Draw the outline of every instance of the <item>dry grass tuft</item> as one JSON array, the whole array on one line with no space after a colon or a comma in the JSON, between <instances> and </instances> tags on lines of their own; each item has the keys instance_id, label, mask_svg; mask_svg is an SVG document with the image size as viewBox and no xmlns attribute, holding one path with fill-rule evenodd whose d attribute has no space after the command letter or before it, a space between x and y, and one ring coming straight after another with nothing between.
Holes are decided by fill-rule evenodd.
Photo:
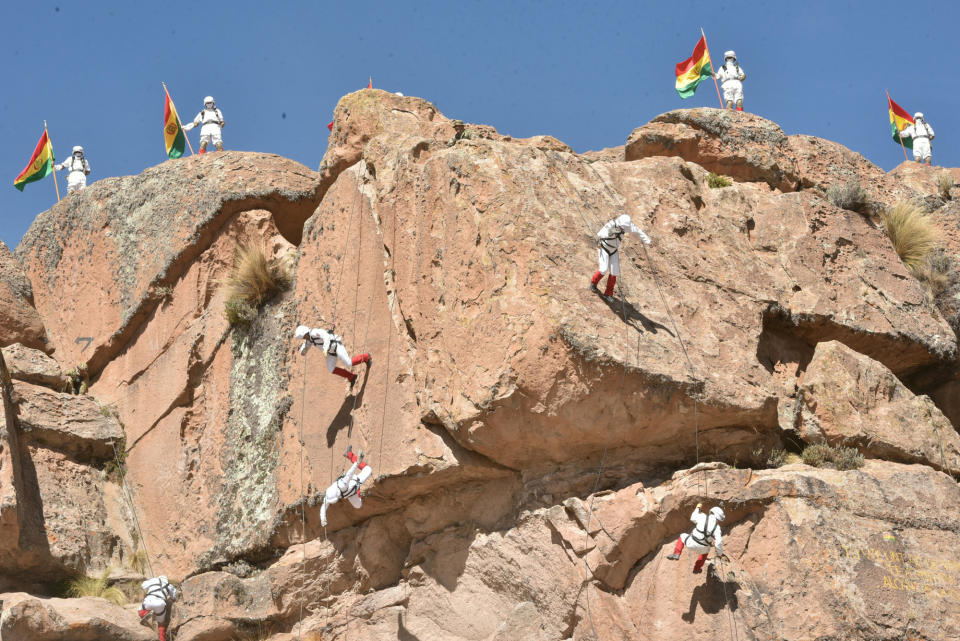
<instances>
[{"instance_id":1,"label":"dry grass tuft","mask_svg":"<svg viewBox=\"0 0 960 641\"><path fill-rule=\"evenodd\" d=\"M708 176L708 186L711 188L722 188L731 186L732 182L730 178L726 176L717 174L711 171Z\"/></svg>"},{"instance_id":2,"label":"dry grass tuft","mask_svg":"<svg viewBox=\"0 0 960 641\"><path fill-rule=\"evenodd\" d=\"M860 182L856 180L851 180L843 185L833 185L826 190L826 197L831 203L840 208L862 213L865 211L868 203L868 196L861 186Z\"/></svg>"},{"instance_id":3,"label":"dry grass tuft","mask_svg":"<svg viewBox=\"0 0 960 641\"><path fill-rule=\"evenodd\" d=\"M222 283L226 290L225 314L231 325L246 325L256 316L258 308L278 293L288 288L292 282L292 269L285 259L268 259L262 245L246 244L238 247L233 268L230 274Z\"/></svg>"},{"instance_id":4,"label":"dry grass tuft","mask_svg":"<svg viewBox=\"0 0 960 641\"><path fill-rule=\"evenodd\" d=\"M901 202L884 212L882 219L882 225L885 232L890 239L896 252L904 264L912 270L921 267L928 255L939 246L939 235L930 222L928 215L918 206L909 202Z\"/></svg>"},{"instance_id":5,"label":"dry grass tuft","mask_svg":"<svg viewBox=\"0 0 960 641\"><path fill-rule=\"evenodd\" d=\"M67 594L71 597L77 598L84 597L96 597L103 598L117 605L122 606L126 604L126 597L122 591L115 587L108 586L108 579L111 569L109 568L103 571L99 577L79 576L69 581L67 585Z\"/></svg>"},{"instance_id":6,"label":"dry grass tuft","mask_svg":"<svg viewBox=\"0 0 960 641\"><path fill-rule=\"evenodd\" d=\"M937 183L939 195L945 200L951 200L951 189L955 186L955 182L950 173L943 172L938 175Z\"/></svg>"},{"instance_id":7,"label":"dry grass tuft","mask_svg":"<svg viewBox=\"0 0 960 641\"><path fill-rule=\"evenodd\" d=\"M801 455L803 463L816 467L828 467L840 470L849 470L861 468L864 462L864 457L856 448L840 446L832 446L825 443L817 443L806 446Z\"/></svg>"}]
</instances>

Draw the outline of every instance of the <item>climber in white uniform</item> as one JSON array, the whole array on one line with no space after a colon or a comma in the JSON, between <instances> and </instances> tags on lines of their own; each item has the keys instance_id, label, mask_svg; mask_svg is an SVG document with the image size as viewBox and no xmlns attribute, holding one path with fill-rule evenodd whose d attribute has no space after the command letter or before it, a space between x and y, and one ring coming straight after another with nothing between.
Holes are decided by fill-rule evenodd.
<instances>
[{"instance_id":1,"label":"climber in white uniform","mask_svg":"<svg viewBox=\"0 0 960 641\"><path fill-rule=\"evenodd\" d=\"M693 572L700 573L712 546L715 548L718 557L724 557L721 530L718 523L725 519L724 511L718 506L712 508L707 515L700 511L702 504L698 503L690 519L696 526L690 534L685 533L681 534L675 546L674 552L666 557L670 560L678 560L685 546L689 547L692 552L700 553L694 565Z\"/></svg>"},{"instance_id":2,"label":"climber in white uniform","mask_svg":"<svg viewBox=\"0 0 960 641\"><path fill-rule=\"evenodd\" d=\"M912 138L913 144L912 143L914 161L924 163L931 165L931 142L934 137L934 132L931 126L925 120L922 112L916 112L914 115L914 123L906 127L900 134L901 138Z\"/></svg>"},{"instance_id":3,"label":"climber in white uniform","mask_svg":"<svg viewBox=\"0 0 960 641\"><path fill-rule=\"evenodd\" d=\"M598 269L591 279L590 291L599 292L597 285L607 271L610 271L603 296L612 296L617 277L620 273L619 250L623 235L627 233L634 233L640 236L642 243L649 245L651 240L642 230L633 223L629 215L623 214L618 217L607 222L597 233L598 243Z\"/></svg>"},{"instance_id":4,"label":"climber in white uniform","mask_svg":"<svg viewBox=\"0 0 960 641\"><path fill-rule=\"evenodd\" d=\"M147 580L142 583L142 588L146 593L138 613L142 624L148 625L147 621L151 615L157 621L159 641L166 641L166 629L170 621L172 604L177 599L178 593L175 587L168 581L167 577L161 575Z\"/></svg>"},{"instance_id":5,"label":"climber in white uniform","mask_svg":"<svg viewBox=\"0 0 960 641\"><path fill-rule=\"evenodd\" d=\"M372 359L369 353L364 353L351 358L344 345L341 336L320 328L312 329L301 324L295 331L295 338L304 340L299 350L302 355L312 346L321 347L326 355L326 361L329 372L342 377L349 381L352 388L357 378L357 374L337 366L338 360L347 367L351 367L365 362L369 368Z\"/></svg>"},{"instance_id":6,"label":"climber in white uniform","mask_svg":"<svg viewBox=\"0 0 960 641\"><path fill-rule=\"evenodd\" d=\"M360 486L372 476L373 470L364 460L364 453L361 449L358 457L353 451L350 445L344 455L352 464L346 473L342 475L326 490L320 514L321 526L326 527L327 523L326 514L328 506L345 497L356 510L363 506L359 491Z\"/></svg>"},{"instance_id":7,"label":"climber in white uniform","mask_svg":"<svg viewBox=\"0 0 960 641\"><path fill-rule=\"evenodd\" d=\"M90 167L89 163L85 157L82 146L74 146L70 157L62 163L55 165L56 169L61 170L65 169L69 172L67 180L68 190L68 194L86 187L86 176L90 174Z\"/></svg>"},{"instance_id":8,"label":"climber in white uniform","mask_svg":"<svg viewBox=\"0 0 960 641\"><path fill-rule=\"evenodd\" d=\"M736 104L736 111L743 111L743 87L742 83L745 79L745 74L739 65L734 50L724 52L725 62L715 74L716 78L720 81L723 91L725 104L727 109L733 109Z\"/></svg>"},{"instance_id":9,"label":"climber in white uniform","mask_svg":"<svg viewBox=\"0 0 960 641\"><path fill-rule=\"evenodd\" d=\"M223 147L221 131L225 124L222 113L216 106L212 96L206 96L204 99L204 109L198 113L193 122L183 125L183 130L188 131L197 126L201 126L201 141L199 151L201 154L206 153L206 149L209 143L213 142L218 151L223 151Z\"/></svg>"}]
</instances>

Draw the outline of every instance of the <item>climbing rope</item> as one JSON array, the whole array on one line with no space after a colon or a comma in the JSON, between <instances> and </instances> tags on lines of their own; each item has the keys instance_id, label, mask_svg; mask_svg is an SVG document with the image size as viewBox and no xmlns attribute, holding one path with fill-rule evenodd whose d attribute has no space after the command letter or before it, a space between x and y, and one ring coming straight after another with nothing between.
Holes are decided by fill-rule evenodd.
<instances>
[{"instance_id":1,"label":"climbing rope","mask_svg":"<svg viewBox=\"0 0 960 641\"><path fill-rule=\"evenodd\" d=\"M124 468L120 461L116 446L116 442L111 439L111 445L114 453L115 461L120 476L122 489L131 511L132 517L140 539L140 543L143 547L144 552L147 560L147 566L151 577L155 576L152 569L152 565L145 538L142 531L136 509L132 497L125 479Z\"/></svg>"},{"instance_id":2,"label":"climbing rope","mask_svg":"<svg viewBox=\"0 0 960 641\"><path fill-rule=\"evenodd\" d=\"M301 571L300 602L299 620L297 636L298 641L301 639L305 594L306 538L306 518L305 514L306 504L303 469L303 452L304 448L303 429L306 400L307 402L306 391L308 352L304 354L302 381L301 404L301 412L300 421L298 425L300 494L301 518L301 542L302 548Z\"/></svg>"}]
</instances>

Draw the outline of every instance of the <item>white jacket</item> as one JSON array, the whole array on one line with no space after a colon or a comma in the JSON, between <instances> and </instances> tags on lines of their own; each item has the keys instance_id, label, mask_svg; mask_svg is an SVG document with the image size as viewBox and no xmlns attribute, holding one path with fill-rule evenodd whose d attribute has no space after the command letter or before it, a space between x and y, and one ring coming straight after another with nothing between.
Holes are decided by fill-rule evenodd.
<instances>
[{"instance_id":1,"label":"white jacket","mask_svg":"<svg viewBox=\"0 0 960 641\"><path fill-rule=\"evenodd\" d=\"M330 352L331 342L336 342L342 344L342 337L320 328L315 328L310 330L309 334L305 338L299 350L302 355L312 346L321 347L326 354Z\"/></svg>"},{"instance_id":2,"label":"white jacket","mask_svg":"<svg viewBox=\"0 0 960 641\"><path fill-rule=\"evenodd\" d=\"M601 228L597 234L600 247L610 254L616 253L619 249L622 239L623 233L634 233L639 235L642 241L646 244L650 244L650 239L644 232L631 221L627 224L621 224L622 216L609 221Z\"/></svg>"},{"instance_id":3,"label":"white jacket","mask_svg":"<svg viewBox=\"0 0 960 641\"><path fill-rule=\"evenodd\" d=\"M696 524L690 535L695 543L708 547L712 544L716 549L717 555L723 555L722 537L722 533L716 518L708 513L701 512L699 508L696 508L689 519Z\"/></svg>"},{"instance_id":4,"label":"white jacket","mask_svg":"<svg viewBox=\"0 0 960 641\"><path fill-rule=\"evenodd\" d=\"M66 169L69 173L80 172L84 175L89 175L90 171L90 167L89 163L85 157L81 158L76 158L73 154L69 158L62 163L56 165L56 169Z\"/></svg>"},{"instance_id":5,"label":"white jacket","mask_svg":"<svg viewBox=\"0 0 960 641\"><path fill-rule=\"evenodd\" d=\"M742 87L742 81L745 80L745 74L739 64L733 65L726 63L716 72L716 77L721 83L724 88L738 87Z\"/></svg>"},{"instance_id":6,"label":"white jacket","mask_svg":"<svg viewBox=\"0 0 960 641\"><path fill-rule=\"evenodd\" d=\"M186 132L195 127L202 125L201 131L201 135L216 134L220 133L221 128L225 126L222 113L218 108L211 109L203 108L194 119L192 123L189 123L183 127Z\"/></svg>"},{"instance_id":7,"label":"white jacket","mask_svg":"<svg viewBox=\"0 0 960 641\"><path fill-rule=\"evenodd\" d=\"M142 588L146 594L142 602L147 609L153 606L159 606L174 602L177 598L178 594L177 589L168 581L167 577L162 575L142 582Z\"/></svg>"},{"instance_id":8,"label":"white jacket","mask_svg":"<svg viewBox=\"0 0 960 641\"><path fill-rule=\"evenodd\" d=\"M931 141L934 137L934 132L931 126L925 120L921 120L916 123L908 126L900 134L902 138L911 138L915 139L924 138L929 138Z\"/></svg>"}]
</instances>

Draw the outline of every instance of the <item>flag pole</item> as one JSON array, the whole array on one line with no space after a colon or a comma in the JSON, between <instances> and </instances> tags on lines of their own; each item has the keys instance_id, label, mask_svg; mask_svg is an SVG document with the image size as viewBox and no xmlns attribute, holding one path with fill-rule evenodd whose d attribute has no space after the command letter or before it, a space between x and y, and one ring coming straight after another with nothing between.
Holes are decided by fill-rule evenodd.
<instances>
[{"instance_id":1,"label":"flag pole","mask_svg":"<svg viewBox=\"0 0 960 641\"><path fill-rule=\"evenodd\" d=\"M906 152L904 143L903 143L899 128L897 128L898 133L897 138L901 145L904 155L906 162L910 162ZM888 100L888 108L892 113L892 101L889 95L889 91L885 89ZM896 122L895 117L893 123L895 128L897 127Z\"/></svg>"},{"instance_id":2,"label":"flag pole","mask_svg":"<svg viewBox=\"0 0 960 641\"><path fill-rule=\"evenodd\" d=\"M194 155L194 151L187 135L185 131L183 131L184 137L189 149L190 149L192 155ZM179 112L177 112L176 115L177 122L180 127L182 132L182 122L179 117ZM164 82L162 80L162 84L166 95L169 99L169 92Z\"/></svg>"},{"instance_id":3,"label":"flag pole","mask_svg":"<svg viewBox=\"0 0 960 641\"><path fill-rule=\"evenodd\" d=\"M58 203L61 201L57 179L56 174L56 167L55 158L51 157L51 165L53 172L55 187L57 198ZM53 149L52 145L47 128L47 123L44 119L44 130L48 140L51 150Z\"/></svg>"},{"instance_id":4,"label":"flag pole","mask_svg":"<svg viewBox=\"0 0 960 641\"><path fill-rule=\"evenodd\" d=\"M710 63L711 72L715 85L717 92L719 102L720 100L721 109L725 109L725 105L722 98L719 90L719 86L716 79L715 73L712 62L712 56L709 55L709 49L703 28L701 26L701 33L704 40L705 48L707 52Z\"/></svg>"}]
</instances>

